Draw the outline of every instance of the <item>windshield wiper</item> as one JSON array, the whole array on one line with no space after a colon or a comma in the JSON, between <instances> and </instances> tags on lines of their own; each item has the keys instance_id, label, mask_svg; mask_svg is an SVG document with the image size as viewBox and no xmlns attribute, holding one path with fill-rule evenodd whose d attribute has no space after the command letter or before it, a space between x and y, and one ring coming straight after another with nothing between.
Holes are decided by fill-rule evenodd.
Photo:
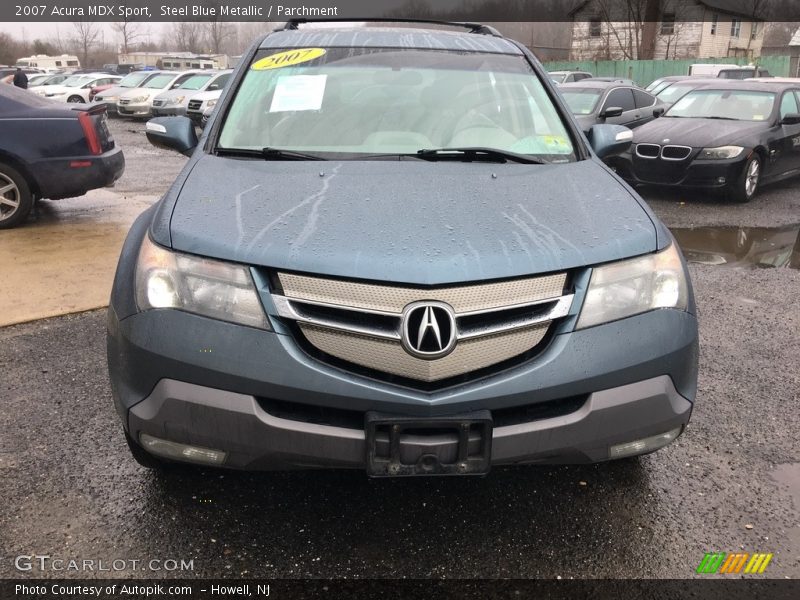
<instances>
[{"instance_id":1,"label":"windshield wiper","mask_svg":"<svg viewBox=\"0 0 800 600\"><path fill-rule=\"evenodd\" d=\"M728 120L739 121L740 119L730 117L718 116L707 116L702 118L707 119L724 120Z\"/></svg>"},{"instance_id":2,"label":"windshield wiper","mask_svg":"<svg viewBox=\"0 0 800 600\"><path fill-rule=\"evenodd\" d=\"M464 147L462 148L453 148L421 149L417 151L416 156L428 160L435 160L451 158L455 158L459 160L481 160L493 162L514 162L528 164L547 164L543 160L530 156L493 148L483 147Z\"/></svg>"},{"instance_id":3,"label":"windshield wiper","mask_svg":"<svg viewBox=\"0 0 800 600\"><path fill-rule=\"evenodd\" d=\"M317 161L326 159L315 155L289 150L285 150L277 148L267 147L260 150L244 148L224 148L218 147L215 151L218 155L231 156L238 156L258 158L266 160L312 160Z\"/></svg>"}]
</instances>

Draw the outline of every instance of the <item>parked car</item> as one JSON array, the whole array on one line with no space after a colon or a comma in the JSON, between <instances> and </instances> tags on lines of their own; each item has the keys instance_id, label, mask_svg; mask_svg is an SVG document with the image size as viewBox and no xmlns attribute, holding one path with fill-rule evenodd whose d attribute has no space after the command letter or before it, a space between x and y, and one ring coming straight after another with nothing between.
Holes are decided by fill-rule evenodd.
<instances>
[{"instance_id":1,"label":"parked car","mask_svg":"<svg viewBox=\"0 0 800 600\"><path fill-rule=\"evenodd\" d=\"M119 82L115 82L113 83L107 84L91 87L88 97L90 103L94 101L94 99L98 93L101 93L107 90L117 86Z\"/></svg>"},{"instance_id":2,"label":"parked car","mask_svg":"<svg viewBox=\"0 0 800 600\"><path fill-rule=\"evenodd\" d=\"M71 103L88 103L91 90L94 87L118 82L121 78L120 76L101 73L90 73L86 74L73 75L57 85L47 86L42 89L44 97L49 99Z\"/></svg>"},{"instance_id":3,"label":"parked car","mask_svg":"<svg viewBox=\"0 0 800 600\"><path fill-rule=\"evenodd\" d=\"M8 67L6 68L0 68L0 83L12 83L14 75L17 69L16 67ZM23 68L22 71L29 77L39 75L43 73L39 69L31 68Z\"/></svg>"},{"instance_id":4,"label":"parked car","mask_svg":"<svg viewBox=\"0 0 800 600\"><path fill-rule=\"evenodd\" d=\"M632 132L617 125L594 125L588 143L539 62L527 48L482 25L447 31L370 27L298 30L291 20L284 29L267 34L247 52L223 94L201 145L187 117L154 117L145 127L151 142L192 156L168 193L133 224L121 254L108 312L108 363L115 405L134 458L153 468L177 461L244 469L331 467L366 469L368 475L479 474L498 464L602 461L654 451L677 439L691 416L697 377L697 325L687 269L667 228L600 159L628 147Z\"/></svg>"},{"instance_id":5,"label":"parked car","mask_svg":"<svg viewBox=\"0 0 800 600\"><path fill-rule=\"evenodd\" d=\"M711 78L695 77L691 77L684 80L677 81L668 86L661 89L656 95L658 99L663 105L665 109L672 105L690 91L708 83L714 83L718 80Z\"/></svg>"},{"instance_id":6,"label":"parked car","mask_svg":"<svg viewBox=\"0 0 800 600\"><path fill-rule=\"evenodd\" d=\"M119 116L136 118L149 117L152 113L152 102L155 97L162 92L176 88L192 76L202 71L161 71L154 77L148 79L138 87L121 94L117 101L117 112Z\"/></svg>"},{"instance_id":7,"label":"parked car","mask_svg":"<svg viewBox=\"0 0 800 600\"><path fill-rule=\"evenodd\" d=\"M787 83L771 83L718 80L688 92L657 120L636 130L633 146L630 151L612 159L618 173L633 184L653 184L686 188L720 189L731 199L738 202L748 202L755 196L760 186L798 173L800 162L796 142L800 137L800 85Z\"/></svg>"},{"instance_id":8,"label":"parked car","mask_svg":"<svg viewBox=\"0 0 800 600\"><path fill-rule=\"evenodd\" d=\"M640 88L608 81L598 81L591 79L576 83L560 84L561 94L572 111L584 132L588 132L596 123L609 123L634 128L653 120L655 116L654 111L662 107L656 97Z\"/></svg>"},{"instance_id":9,"label":"parked car","mask_svg":"<svg viewBox=\"0 0 800 600\"><path fill-rule=\"evenodd\" d=\"M186 115L189 101L195 94L205 91L222 90L230 77L232 70L213 71L196 74L184 81L177 87L157 95L152 102L152 116L165 116Z\"/></svg>"},{"instance_id":10,"label":"parked car","mask_svg":"<svg viewBox=\"0 0 800 600\"><path fill-rule=\"evenodd\" d=\"M624 78L608 77L592 77L592 82L611 82L639 88L640 86L636 82L631 79Z\"/></svg>"},{"instance_id":11,"label":"parked car","mask_svg":"<svg viewBox=\"0 0 800 600\"><path fill-rule=\"evenodd\" d=\"M71 74L65 73L59 73L57 74L45 74L46 79L37 82L32 85L30 79L29 82L28 91L43 97L47 87L61 84L72 75Z\"/></svg>"},{"instance_id":12,"label":"parked car","mask_svg":"<svg viewBox=\"0 0 800 600\"><path fill-rule=\"evenodd\" d=\"M143 85L154 77L163 72L159 71L136 71L125 76L115 85L95 95L93 103L103 104L106 108L109 116L117 116L117 104L120 95L139 87Z\"/></svg>"},{"instance_id":13,"label":"parked car","mask_svg":"<svg viewBox=\"0 0 800 600\"><path fill-rule=\"evenodd\" d=\"M59 105L12 86L1 86L0 91L0 230L13 227L23 222L31 210L35 198L57 199L82 195L89 190L109 185L121 176L124 170L124 156L107 130L105 112L101 107Z\"/></svg>"},{"instance_id":14,"label":"parked car","mask_svg":"<svg viewBox=\"0 0 800 600\"><path fill-rule=\"evenodd\" d=\"M646 86L644 90L656 95L663 90L677 82L692 79L692 76L684 75L680 75L676 76L667 76L659 78L653 81L647 86Z\"/></svg>"},{"instance_id":15,"label":"parked car","mask_svg":"<svg viewBox=\"0 0 800 600\"><path fill-rule=\"evenodd\" d=\"M198 126L203 127L207 121L206 114L210 115L222 94L223 89L214 90L197 93L191 96L188 102L186 115Z\"/></svg>"},{"instance_id":16,"label":"parked car","mask_svg":"<svg viewBox=\"0 0 800 600\"><path fill-rule=\"evenodd\" d=\"M591 73L579 71L552 71L548 73L550 77L554 82L559 84L575 82L594 77Z\"/></svg>"}]
</instances>

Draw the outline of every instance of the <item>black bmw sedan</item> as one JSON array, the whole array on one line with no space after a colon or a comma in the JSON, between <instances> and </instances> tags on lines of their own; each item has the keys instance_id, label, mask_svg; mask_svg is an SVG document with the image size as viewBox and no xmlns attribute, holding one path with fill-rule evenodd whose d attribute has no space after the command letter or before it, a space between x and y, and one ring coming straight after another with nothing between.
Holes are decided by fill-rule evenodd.
<instances>
[{"instance_id":1,"label":"black bmw sedan","mask_svg":"<svg viewBox=\"0 0 800 600\"><path fill-rule=\"evenodd\" d=\"M614 159L612 165L628 183L722 190L729 199L738 202L749 202L760 186L800 173L800 85L795 83L767 83L744 81L720 81L702 85L679 99L661 118L636 129L631 150Z\"/></svg>"}]
</instances>

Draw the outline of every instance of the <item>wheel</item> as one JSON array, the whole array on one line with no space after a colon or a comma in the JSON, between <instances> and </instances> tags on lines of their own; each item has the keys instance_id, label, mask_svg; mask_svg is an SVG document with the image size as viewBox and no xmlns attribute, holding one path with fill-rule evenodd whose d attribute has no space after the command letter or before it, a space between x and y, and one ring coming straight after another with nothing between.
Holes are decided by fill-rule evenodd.
<instances>
[{"instance_id":1,"label":"wheel","mask_svg":"<svg viewBox=\"0 0 800 600\"><path fill-rule=\"evenodd\" d=\"M762 165L762 160L759 154L753 153L746 163L742 172L736 182L729 190L728 197L735 202L742 203L749 202L756 194L760 180Z\"/></svg>"},{"instance_id":2,"label":"wheel","mask_svg":"<svg viewBox=\"0 0 800 600\"><path fill-rule=\"evenodd\" d=\"M125 432L125 438L132 456L137 463L145 468L157 470L165 470L170 468L174 464L162 460L144 450L137 442L133 440L127 432Z\"/></svg>"},{"instance_id":3,"label":"wheel","mask_svg":"<svg viewBox=\"0 0 800 600\"><path fill-rule=\"evenodd\" d=\"M67 100L68 103L84 103L85 101L82 97L77 95L72 95L74 96L70 96Z\"/></svg>"},{"instance_id":4,"label":"wheel","mask_svg":"<svg viewBox=\"0 0 800 600\"><path fill-rule=\"evenodd\" d=\"M26 219L33 206L33 196L29 186L23 176L10 166L0 163L0 230L14 227Z\"/></svg>"}]
</instances>

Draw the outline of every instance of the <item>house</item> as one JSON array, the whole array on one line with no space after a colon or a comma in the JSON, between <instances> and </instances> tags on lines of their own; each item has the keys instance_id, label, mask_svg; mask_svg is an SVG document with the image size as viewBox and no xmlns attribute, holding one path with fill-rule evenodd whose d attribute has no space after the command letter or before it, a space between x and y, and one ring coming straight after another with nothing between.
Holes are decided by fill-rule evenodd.
<instances>
[{"instance_id":1,"label":"house","mask_svg":"<svg viewBox=\"0 0 800 600\"><path fill-rule=\"evenodd\" d=\"M570 13L572 20L572 39L570 56L571 60L670 59L734 57L754 58L760 56L765 27L764 19L760 17L766 7L765 0L583 0Z\"/></svg>"}]
</instances>

